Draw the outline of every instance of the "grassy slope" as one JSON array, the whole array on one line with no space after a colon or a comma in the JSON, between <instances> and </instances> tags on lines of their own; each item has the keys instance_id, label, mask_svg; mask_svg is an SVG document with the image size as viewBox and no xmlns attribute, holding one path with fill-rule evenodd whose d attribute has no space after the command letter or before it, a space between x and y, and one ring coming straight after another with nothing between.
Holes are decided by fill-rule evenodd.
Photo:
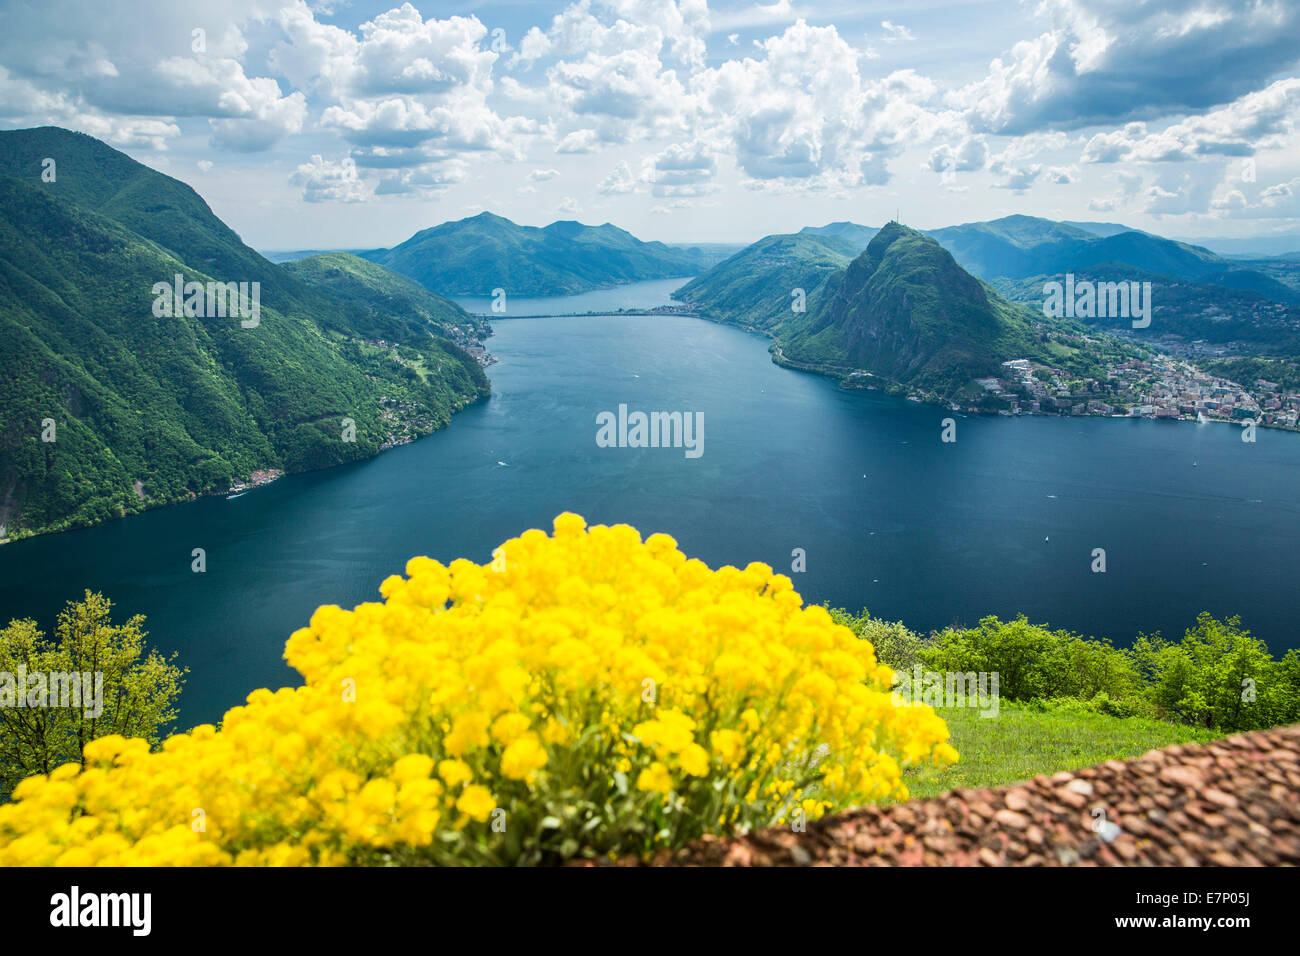
<instances>
[{"instance_id":1,"label":"grassy slope","mask_svg":"<svg viewBox=\"0 0 1300 956\"><path fill-rule=\"evenodd\" d=\"M907 771L907 783L913 798L933 797L954 788L995 787L1063 770L1073 770L1113 759L1132 759L1150 750L1179 743L1204 742L1222 735L1214 731L1140 718L1120 718L1094 713L1034 710L1003 701L997 718L980 718L978 710L970 708L937 708L948 724L953 744L961 756L956 764L943 770L927 767Z\"/></svg>"}]
</instances>

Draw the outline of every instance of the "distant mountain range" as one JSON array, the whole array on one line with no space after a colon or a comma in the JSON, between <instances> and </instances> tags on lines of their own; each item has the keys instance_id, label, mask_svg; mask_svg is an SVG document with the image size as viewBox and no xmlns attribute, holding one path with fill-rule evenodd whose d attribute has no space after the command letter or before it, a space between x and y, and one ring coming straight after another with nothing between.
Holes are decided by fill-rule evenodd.
<instances>
[{"instance_id":1,"label":"distant mountain range","mask_svg":"<svg viewBox=\"0 0 1300 956\"><path fill-rule=\"evenodd\" d=\"M1106 263L1118 263L1155 274L1210 285L1253 291L1281 302L1300 301L1300 294L1265 274L1238 261L1224 259L1207 249L1133 230L1116 232L1110 223L1090 230L1079 224L1063 223L1027 216L1012 216L990 222L972 223L929 231L963 266L982 278L1023 278L1089 271L1100 272Z\"/></svg>"},{"instance_id":2,"label":"distant mountain range","mask_svg":"<svg viewBox=\"0 0 1300 956\"><path fill-rule=\"evenodd\" d=\"M368 457L387 445L445 426L453 412L489 392L482 367L452 340L472 341L487 330L457 306L355 257L329 257L288 268L274 265L245 245L189 186L142 165L92 137L53 127L0 132L0 538L85 525L224 488L260 469L300 471ZM245 283L249 307L255 282L259 295L254 326L234 314L207 316L217 283ZM42 180L44 157L57 157L54 181ZM183 298L172 310L175 276L181 275ZM391 342L383 347L366 344L375 337Z\"/></svg>"},{"instance_id":3,"label":"distant mountain range","mask_svg":"<svg viewBox=\"0 0 1300 956\"><path fill-rule=\"evenodd\" d=\"M880 230L876 228L864 226L847 221L839 221L830 223L821 227L805 227L800 231L800 235L813 235L844 240L860 252Z\"/></svg>"},{"instance_id":4,"label":"distant mountain range","mask_svg":"<svg viewBox=\"0 0 1300 956\"><path fill-rule=\"evenodd\" d=\"M1279 257L1300 260L1300 233L1234 238L1208 237L1183 239L1182 241L1205 247L1222 256L1230 258L1259 259Z\"/></svg>"},{"instance_id":5,"label":"distant mountain range","mask_svg":"<svg viewBox=\"0 0 1300 956\"><path fill-rule=\"evenodd\" d=\"M720 255L701 247L672 247L660 242L644 242L610 223L592 227L573 221L558 221L544 227L521 226L505 218L487 212L420 231L395 248L363 252L364 257L411 278L441 295L487 296L500 287L509 296L535 296L574 294L633 281L693 276L718 260Z\"/></svg>"},{"instance_id":6,"label":"distant mountain range","mask_svg":"<svg viewBox=\"0 0 1300 956\"><path fill-rule=\"evenodd\" d=\"M1083 375L1098 374L1097 358L1080 349L1077 323L1047 321L1041 313L1010 302L968 272L934 238L892 221L875 231L864 249L857 248L863 232L846 224L766 237L679 289L676 296L708 318L765 332L774 338L773 353L777 362L842 377L868 373L883 387L917 390L947 399L979 404L986 398L974 380L1000 374L1003 361L1028 358Z\"/></svg>"},{"instance_id":7,"label":"distant mountain range","mask_svg":"<svg viewBox=\"0 0 1300 956\"><path fill-rule=\"evenodd\" d=\"M1116 223L1056 221L1021 214L992 220L923 231L937 240L966 269L984 280L1053 277L1067 273L1102 272L1106 264L1113 263L1163 277L1253 292L1278 302L1300 305L1300 270L1288 270L1286 256L1270 261L1227 259L1201 246L1169 239ZM803 229L801 234L832 236L846 239L863 248L877 230L847 221Z\"/></svg>"}]
</instances>

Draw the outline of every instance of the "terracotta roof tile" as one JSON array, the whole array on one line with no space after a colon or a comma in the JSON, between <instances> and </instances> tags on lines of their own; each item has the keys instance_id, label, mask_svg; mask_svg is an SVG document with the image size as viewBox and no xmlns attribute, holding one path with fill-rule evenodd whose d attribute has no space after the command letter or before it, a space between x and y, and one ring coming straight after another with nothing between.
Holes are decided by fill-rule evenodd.
<instances>
[{"instance_id":1,"label":"terracotta roof tile","mask_svg":"<svg viewBox=\"0 0 1300 956\"><path fill-rule=\"evenodd\" d=\"M845 812L808 825L806 834L776 828L728 839L706 838L675 854L663 852L650 862L655 865L935 865L939 866L1010 865L1259 865L1300 864L1300 725L1238 735L1207 745L1177 745L1125 762L1115 760L1071 773L1063 772L993 790L956 790L935 798Z\"/></svg>"}]
</instances>

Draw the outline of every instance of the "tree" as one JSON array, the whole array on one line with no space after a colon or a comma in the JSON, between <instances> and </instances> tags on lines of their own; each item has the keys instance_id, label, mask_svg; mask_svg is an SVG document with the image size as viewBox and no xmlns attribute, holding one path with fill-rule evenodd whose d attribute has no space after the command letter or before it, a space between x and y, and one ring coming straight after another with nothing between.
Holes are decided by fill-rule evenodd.
<instances>
[{"instance_id":1,"label":"tree","mask_svg":"<svg viewBox=\"0 0 1300 956\"><path fill-rule=\"evenodd\" d=\"M1185 723L1230 731L1254 729L1284 722L1294 713L1296 658L1293 654L1274 662L1265 644L1242 626L1238 615L1222 621L1203 611L1198 617L1196 626L1187 630L1181 642L1174 644L1155 636L1141 635L1131 651L1141 671L1153 681L1155 703L1164 711Z\"/></svg>"},{"instance_id":2,"label":"tree","mask_svg":"<svg viewBox=\"0 0 1300 956\"><path fill-rule=\"evenodd\" d=\"M111 623L112 603L102 595L86 591L81 601L71 602L58 616L53 640L47 637L32 619L14 620L0 632L0 797L7 797L17 783L29 775L47 773L70 760L84 765L84 747L95 738L111 735L142 738L156 746L162 729L176 718L175 704L187 671L145 645L144 615L135 615L122 624Z\"/></svg>"}]
</instances>

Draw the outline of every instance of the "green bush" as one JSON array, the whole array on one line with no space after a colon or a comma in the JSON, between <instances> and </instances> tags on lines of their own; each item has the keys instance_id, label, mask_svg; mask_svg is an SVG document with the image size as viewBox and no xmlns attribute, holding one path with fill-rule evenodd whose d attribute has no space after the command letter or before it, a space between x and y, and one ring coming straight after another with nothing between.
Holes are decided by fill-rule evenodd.
<instances>
[{"instance_id":1,"label":"green bush","mask_svg":"<svg viewBox=\"0 0 1300 956\"><path fill-rule=\"evenodd\" d=\"M1274 660L1265 644L1242 627L1239 616L1221 621L1204 612L1177 643L1155 635L1139 634L1131 649L1117 648L1109 641L1029 622L1023 614L1008 622L989 615L972 628L949 628L924 638L901 623L873 619L865 608L858 616L840 609L830 609L833 619L874 645L878 660L908 674L918 662L927 671L998 673L1000 698L1040 710L1160 719L1228 732L1276 726L1300 721L1300 654L1293 650Z\"/></svg>"}]
</instances>

